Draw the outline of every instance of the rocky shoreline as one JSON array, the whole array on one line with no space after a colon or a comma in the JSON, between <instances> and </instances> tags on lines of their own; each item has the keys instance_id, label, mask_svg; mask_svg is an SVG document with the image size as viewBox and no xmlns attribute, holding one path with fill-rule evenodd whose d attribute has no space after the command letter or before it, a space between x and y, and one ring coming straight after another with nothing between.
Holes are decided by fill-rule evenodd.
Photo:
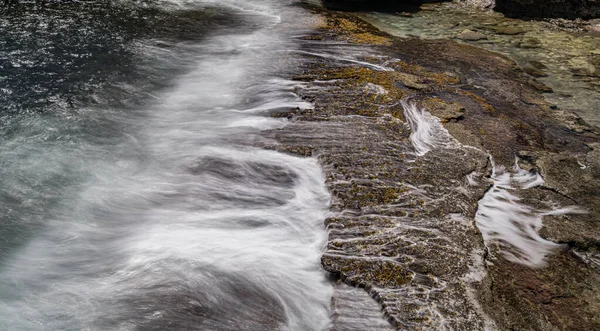
<instances>
[{"instance_id":1,"label":"rocky shoreline","mask_svg":"<svg viewBox=\"0 0 600 331\"><path fill-rule=\"evenodd\" d=\"M469 6L475 7L492 9L509 17L520 18L531 18L535 19L546 18L562 18L573 19L582 18L587 19L600 17L600 2L596 0L553 0L549 4L547 0L456 0L453 2L463 3ZM385 10L389 11L418 10L419 5L424 3L441 2L445 2L440 0L372 0L368 1L364 0L324 0L323 2L328 8L336 10Z\"/></svg>"},{"instance_id":2,"label":"rocky shoreline","mask_svg":"<svg viewBox=\"0 0 600 331\"><path fill-rule=\"evenodd\" d=\"M600 102L600 64L598 55L600 51L600 39L592 33L584 30L594 27L593 21L578 21L560 20L542 21L511 19L489 10L479 10L472 7L455 3L440 3L424 6L410 17L405 17L401 14L381 13L361 13L360 17L375 25L379 29L399 37L415 36L424 39L453 39L476 47L503 54L514 60L530 76L543 84L536 84L547 101L562 109L575 112L591 125L600 126L595 109Z\"/></svg>"},{"instance_id":3,"label":"rocky shoreline","mask_svg":"<svg viewBox=\"0 0 600 331\"><path fill-rule=\"evenodd\" d=\"M330 236L322 260L323 267L340 282L363 288L379 303L390 322L398 329L446 329L590 330L600 328L600 278L599 269L600 229L596 223L600 209L600 136L576 115L562 111L545 101L540 92L541 83L532 80L511 60L503 56L449 40L426 40L391 37L353 15L309 7L324 20L314 34L304 38L301 54L307 60L294 79L298 83L297 93L314 104L314 109L298 109L275 115L289 118L291 123L281 130L265 132L266 136L278 143L265 146L300 155L317 157L322 165L332 197L331 216L326 221ZM516 159L520 169L532 175L540 173L544 184L510 191L535 211L577 205L588 213L546 213L539 234L546 240L564 245L545 256L543 265L534 266L514 262L508 256L526 257L527 252L507 252L507 245L501 241L486 241L476 222L480 201L493 185L492 171L502 165L512 170ZM333 303L343 304L350 298L339 296ZM344 329L334 315L334 329Z\"/></svg>"}]
</instances>

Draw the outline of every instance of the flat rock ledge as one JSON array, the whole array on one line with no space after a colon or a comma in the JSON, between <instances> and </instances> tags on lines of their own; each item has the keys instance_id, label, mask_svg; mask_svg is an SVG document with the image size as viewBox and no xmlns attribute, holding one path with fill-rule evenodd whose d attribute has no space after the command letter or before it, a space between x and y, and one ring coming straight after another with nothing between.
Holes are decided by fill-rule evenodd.
<instances>
[{"instance_id":1,"label":"flat rock ledge","mask_svg":"<svg viewBox=\"0 0 600 331\"><path fill-rule=\"evenodd\" d=\"M364 289L377 301L394 328L405 330L481 330L485 329L518 330L600 330L600 275L598 267L600 198L599 136L573 113L568 116L545 101L525 74L510 60L500 55L446 40L401 39L390 37L350 14L311 8L324 22L313 35L302 38L304 64L293 79L297 84L296 93L314 104L314 109L298 109L272 115L289 118L290 123L282 129L265 132L264 146L299 155L317 157L322 165L331 196L331 216L325 222L330 235L322 259L322 266L340 282ZM541 233L546 239L567 244L548 258L547 267L533 268L507 261L496 245L486 245L474 221L479 201L490 187L491 159L498 165L513 166L516 157L526 167L543 175L547 184L534 189L515 192L526 202L534 206L552 202L585 207L590 213L547 217ZM407 100L441 118L436 135L447 137L423 154L416 151L411 139L411 126L400 100ZM349 315L352 307L350 294L335 299ZM358 304L355 315L361 316ZM577 122L578 131L571 128Z\"/></svg>"}]
</instances>

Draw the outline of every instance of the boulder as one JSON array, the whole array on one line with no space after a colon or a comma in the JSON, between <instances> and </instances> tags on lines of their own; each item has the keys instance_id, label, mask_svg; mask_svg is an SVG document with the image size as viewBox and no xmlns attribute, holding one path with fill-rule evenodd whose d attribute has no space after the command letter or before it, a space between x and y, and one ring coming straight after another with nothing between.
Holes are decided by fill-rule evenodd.
<instances>
[{"instance_id":1,"label":"boulder","mask_svg":"<svg viewBox=\"0 0 600 331\"><path fill-rule=\"evenodd\" d=\"M567 19L583 18L587 19L600 17L600 0L496 0L495 10L504 14L508 17L523 18L569 18Z\"/></svg>"}]
</instances>

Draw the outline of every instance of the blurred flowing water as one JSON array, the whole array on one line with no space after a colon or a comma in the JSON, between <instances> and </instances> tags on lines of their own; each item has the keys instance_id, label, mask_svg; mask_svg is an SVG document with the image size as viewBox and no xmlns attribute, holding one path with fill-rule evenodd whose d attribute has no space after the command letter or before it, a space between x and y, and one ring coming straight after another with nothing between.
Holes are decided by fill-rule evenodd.
<instances>
[{"instance_id":1,"label":"blurred flowing water","mask_svg":"<svg viewBox=\"0 0 600 331\"><path fill-rule=\"evenodd\" d=\"M311 18L291 0L265 0L183 1L145 2L89 2L38 6L31 4L2 9L0 13L0 330L267 330L320 330L329 328L331 288L320 268L319 260L326 235L323 224L330 200L316 159L305 159L253 147L262 139L259 131L284 126L286 121L265 116L282 109L311 107L293 93L293 84L283 78L296 65L294 38L311 27Z\"/></svg>"}]
</instances>

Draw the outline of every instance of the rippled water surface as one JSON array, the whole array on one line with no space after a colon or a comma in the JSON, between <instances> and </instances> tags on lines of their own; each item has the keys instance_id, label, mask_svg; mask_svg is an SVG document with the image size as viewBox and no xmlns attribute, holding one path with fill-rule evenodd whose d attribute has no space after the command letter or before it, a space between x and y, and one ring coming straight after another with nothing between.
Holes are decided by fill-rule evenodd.
<instances>
[{"instance_id":1,"label":"rippled water surface","mask_svg":"<svg viewBox=\"0 0 600 331\"><path fill-rule=\"evenodd\" d=\"M217 330L263 330L267 329L320 330L329 327L331 289L318 264L325 237L323 225L329 197L316 159L304 159L252 147L261 139L260 130L285 126L282 120L264 116L270 112L293 107L311 107L292 93L293 85L284 78L294 67L294 37L310 26L310 19L292 1L248 0L163 2L153 6L125 3L3 8L0 20L0 330L171 330L192 329Z\"/></svg>"}]
</instances>

